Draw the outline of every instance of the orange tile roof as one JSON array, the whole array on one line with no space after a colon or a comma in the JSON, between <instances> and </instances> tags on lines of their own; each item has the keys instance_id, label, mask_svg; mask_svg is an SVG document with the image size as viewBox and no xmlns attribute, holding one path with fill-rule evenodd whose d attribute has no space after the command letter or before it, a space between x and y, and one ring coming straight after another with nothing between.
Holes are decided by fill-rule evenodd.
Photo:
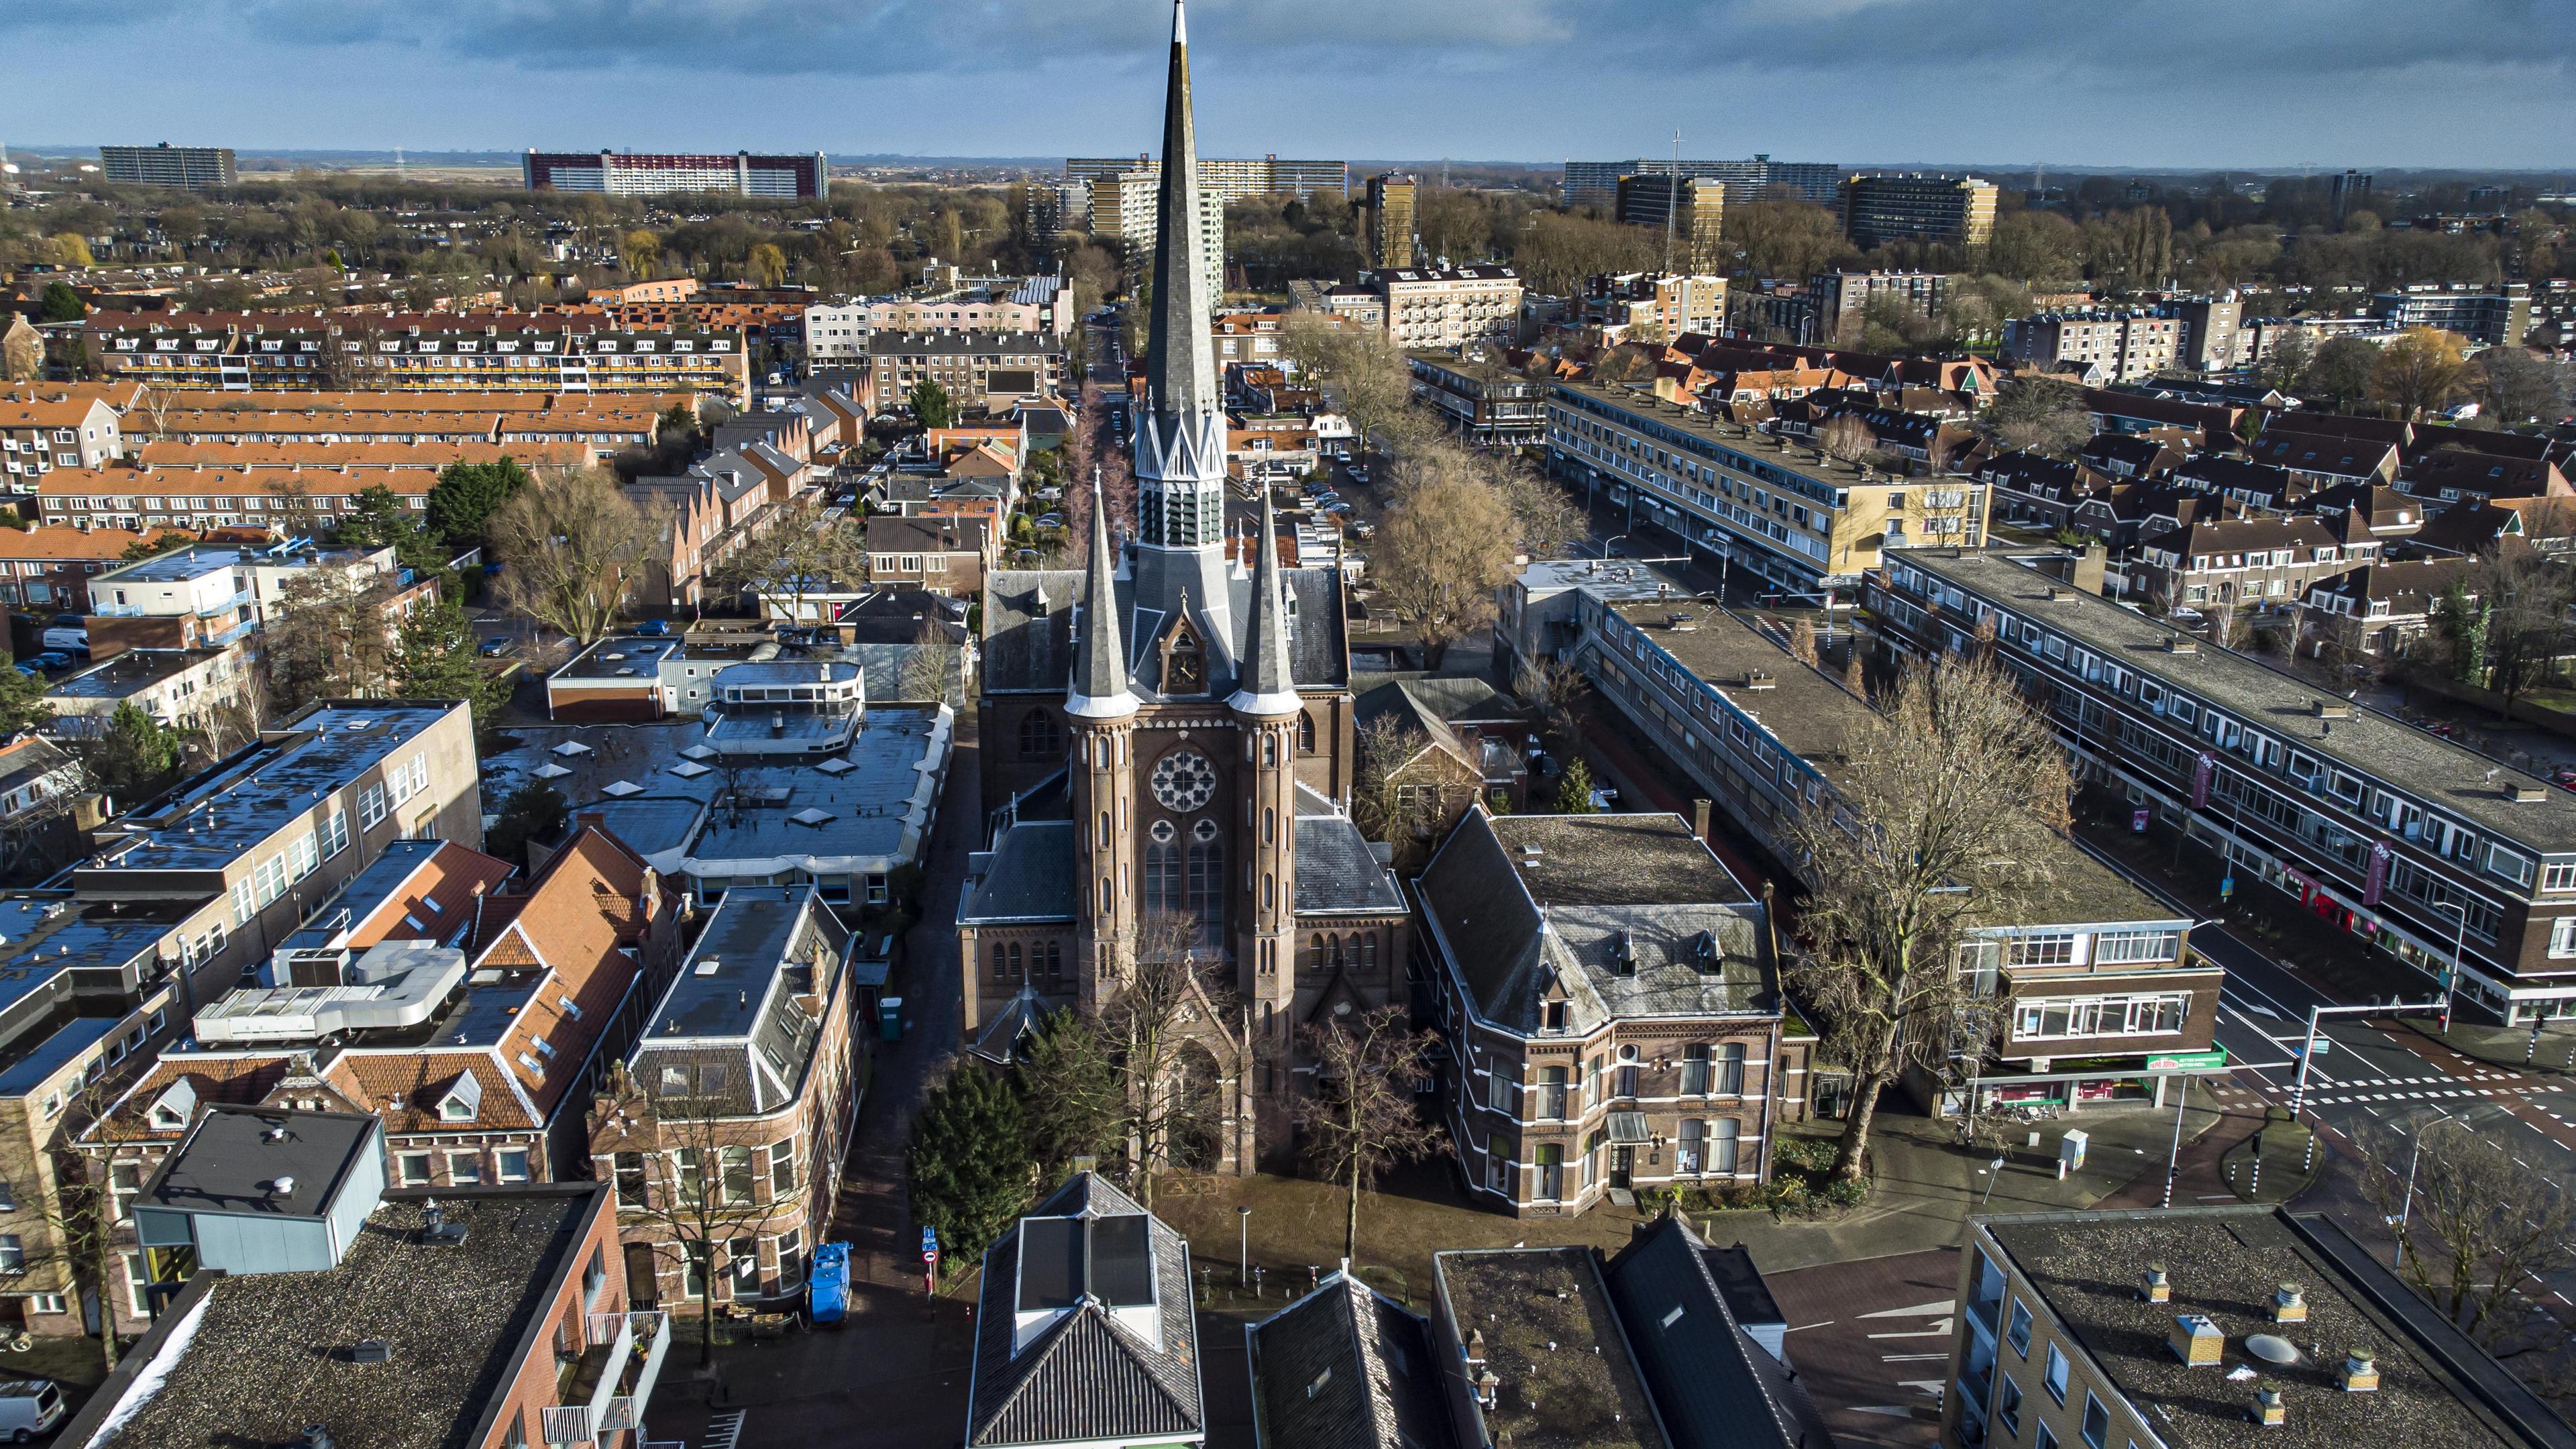
<instances>
[{"instance_id":1,"label":"orange tile roof","mask_svg":"<svg viewBox=\"0 0 2576 1449\"><path fill-rule=\"evenodd\" d=\"M117 1101L88 1134L110 1142L176 1140L185 1129L158 1129L150 1123L147 1110L171 1084L185 1077L201 1103L257 1104L290 1072L292 1057L282 1053L223 1055L188 1053L165 1056Z\"/></svg>"},{"instance_id":2,"label":"orange tile roof","mask_svg":"<svg viewBox=\"0 0 2576 1449\"><path fill-rule=\"evenodd\" d=\"M0 529L0 561L74 560L79 561L120 559L127 548L139 541L152 541L175 533L192 538L190 531L151 527L138 533L121 529L106 528L84 531L66 526L44 526L28 530Z\"/></svg>"},{"instance_id":3,"label":"orange tile roof","mask_svg":"<svg viewBox=\"0 0 2576 1449\"><path fill-rule=\"evenodd\" d=\"M172 433L221 435L251 433L417 434L434 432L489 437L501 421L497 410L484 407L465 410L399 410L395 409L298 411L233 408L171 409L151 421L152 430Z\"/></svg>"},{"instance_id":4,"label":"orange tile roof","mask_svg":"<svg viewBox=\"0 0 2576 1449\"><path fill-rule=\"evenodd\" d=\"M376 391L285 391L213 392L183 389L168 394L173 410L234 410L298 413L349 411L544 413L550 411L649 411L656 415L690 399L687 394L605 396L538 392Z\"/></svg>"},{"instance_id":5,"label":"orange tile roof","mask_svg":"<svg viewBox=\"0 0 2576 1449\"><path fill-rule=\"evenodd\" d=\"M530 466L578 466L591 460L589 449L582 443L398 442L287 443L234 440L199 442L166 441L147 443L136 452L137 461L146 466L229 465L300 465L308 468L345 466L437 470L456 463L483 464L512 458Z\"/></svg>"},{"instance_id":6,"label":"orange tile roof","mask_svg":"<svg viewBox=\"0 0 2576 1449\"><path fill-rule=\"evenodd\" d=\"M353 1049L341 1053L322 1070L324 1079L384 1119L388 1134L445 1131L481 1132L534 1129L541 1119L531 1116L510 1075L489 1050L441 1052L413 1049ZM450 1121L440 1117L436 1107L456 1081L470 1072L481 1084L480 1111L471 1122ZM557 1073L568 1082L578 1062Z\"/></svg>"},{"instance_id":7,"label":"orange tile roof","mask_svg":"<svg viewBox=\"0 0 2576 1449\"><path fill-rule=\"evenodd\" d=\"M454 927L468 919L476 901L514 873L514 867L501 860L450 841L426 858L398 890L351 930L349 944L360 951L390 938L406 916L436 926L435 939L452 940ZM434 902L437 909L429 909L423 902Z\"/></svg>"},{"instance_id":8,"label":"orange tile roof","mask_svg":"<svg viewBox=\"0 0 2576 1449\"><path fill-rule=\"evenodd\" d=\"M68 428L82 426L95 410L106 405L94 396L72 399L0 399L0 429L29 428Z\"/></svg>"},{"instance_id":9,"label":"orange tile roof","mask_svg":"<svg viewBox=\"0 0 2576 1449\"><path fill-rule=\"evenodd\" d=\"M524 1089L548 1114L572 1082L591 1047L634 982L639 965L621 949L639 940L641 923L635 903L654 888L646 863L605 832L586 826L546 865L506 924L479 936L476 966L545 966L553 976L517 1016L496 1053L525 1077ZM516 1056L526 1050L551 1067L542 1077L518 1067ZM550 1061L532 1048L533 1041L546 1040L554 1051ZM568 995L579 1010L567 1012L562 1003Z\"/></svg>"},{"instance_id":10,"label":"orange tile roof","mask_svg":"<svg viewBox=\"0 0 2576 1449\"><path fill-rule=\"evenodd\" d=\"M437 472L421 469L299 467L293 464L270 466L187 465L144 470L128 466L101 469L61 468L45 473L36 491L42 497L77 497L149 495L224 496L240 494L272 495L300 490L310 496L344 496L381 486L400 496L425 496L437 483Z\"/></svg>"},{"instance_id":11,"label":"orange tile roof","mask_svg":"<svg viewBox=\"0 0 2576 1449\"><path fill-rule=\"evenodd\" d=\"M120 413L132 409L149 389L145 383L129 380L76 382L29 382L0 384L0 400L11 402L101 400Z\"/></svg>"}]
</instances>

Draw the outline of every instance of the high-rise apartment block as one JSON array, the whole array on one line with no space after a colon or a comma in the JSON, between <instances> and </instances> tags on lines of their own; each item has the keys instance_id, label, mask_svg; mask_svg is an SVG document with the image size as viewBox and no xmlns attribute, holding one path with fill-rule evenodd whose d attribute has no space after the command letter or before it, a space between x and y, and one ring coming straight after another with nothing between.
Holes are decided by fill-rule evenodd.
<instances>
[{"instance_id":1,"label":"high-rise apartment block","mask_svg":"<svg viewBox=\"0 0 2576 1449\"><path fill-rule=\"evenodd\" d=\"M184 146L175 147L166 142L151 146L101 146L101 173L107 181L142 185L189 188L232 185L236 180L235 153L231 148Z\"/></svg>"},{"instance_id":2,"label":"high-rise apartment block","mask_svg":"<svg viewBox=\"0 0 2576 1449\"><path fill-rule=\"evenodd\" d=\"M2517 282L2500 287L2417 284L2401 290L2373 295L2369 308L2371 315L2398 329L2425 326L2455 333L2472 343L2488 346L2519 344L2531 328L2531 302L2529 285Z\"/></svg>"},{"instance_id":3,"label":"high-rise apartment block","mask_svg":"<svg viewBox=\"0 0 2576 1449\"><path fill-rule=\"evenodd\" d=\"M2352 211L2366 209L2371 205L2374 175L2347 169L2330 179L2329 191L2332 214L2335 221L2340 224Z\"/></svg>"},{"instance_id":4,"label":"high-rise apartment block","mask_svg":"<svg viewBox=\"0 0 2576 1449\"><path fill-rule=\"evenodd\" d=\"M1895 240L1913 240L1973 246L1983 245L1992 235L1999 189L1992 183L1976 178L1937 174L1909 173L1881 175L1854 174L1845 178L1840 189L1844 234L1857 246L1868 247Z\"/></svg>"},{"instance_id":5,"label":"high-rise apartment block","mask_svg":"<svg viewBox=\"0 0 2576 1449\"><path fill-rule=\"evenodd\" d=\"M1847 323L1856 323L1878 298L1894 298L1910 311L1932 317L1946 307L1949 275L1935 271L1903 270L1875 270L1871 271L1819 273L1807 282L1805 320L1812 331L1798 340L1823 346L1841 339Z\"/></svg>"},{"instance_id":6,"label":"high-rise apartment block","mask_svg":"<svg viewBox=\"0 0 2576 1449\"><path fill-rule=\"evenodd\" d=\"M1633 175L1622 177L1617 185L1615 218L1622 223L1666 230L1672 242L1666 261L1676 271L1714 275L1722 271L1725 183L1712 178Z\"/></svg>"},{"instance_id":7,"label":"high-rise apartment block","mask_svg":"<svg viewBox=\"0 0 2576 1449\"><path fill-rule=\"evenodd\" d=\"M2120 309L2088 309L2079 311L2041 313L2008 321L2003 331L2006 350L2013 358L2046 366L2071 364L2088 369L2099 367L2102 381L2125 382L2142 380L2177 365L2182 322L2159 312Z\"/></svg>"},{"instance_id":8,"label":"high-rise apartment block","mask_svg":"<svg viewBox=\"0 0 2576 1449\"><path fill-rule=\"evenodd\" d=\"M772 155L738 152L731 155L618 153L606 150L593 153L546 153L530 149L522 159L526 189L636 195L699 192L731 192L742 196L775 199L819 199L828 193L828 166L823 153Z\"/></svg>"},{"instance_id":9,"label":"high-rise apartment block","mask_svg":"<svg viewBox=\"0 0 2576 1449\"><path fill-rule=\"evenodd\" d=\"M1834 205L1845 172L1832 163L1781 163L1760 154L1749 160L1669 160L1640 158L1624 161L1564 163L1563 200L1568 207L1593 206L1610 208L1616 205L1620 179L1629 176L1679 176L1716 180L1724 186L1727 201L1739 204L1760 198L1769 187L1793 186L1804 200L1823 205Z\"/></svg>"},{"instance_id":10,"label":"high-rise apartment block","mask_svg":"<svg viewBox=\"0 0 2576 1449\"><path fill-rule=\"evenodd\" d=\"M1200 158L1197 171L1200 191L1223 203L1258 195L1284 193L1304 199L1320 189L1348 193L1348 162L1329 160L1283 160L1271 154L1261 158ZM1123 172L1153 169L1157 163L1148 155L1133 157L1068 157L1064 165L1068 181L1094 181Z\"/></svg>"},{"instance_id":11,"label":"high-rise apartment block","mask_svg":"<svg viewBox=\"0 0 2576 1449\"><path fill-rule=\"evenodd\" d=\"M1415 210L1416 182L1410 175L1391 173L1369 178L1366 192L1372 265L1389 269L1409 268L1415 264Z\"/></svg>"},{"instance_id":12,"label":"high-rise apartment block","mask_svg":"<svg viewBox=\"0 0 2576 1449\"><path fill-rule=\"evenodd\" d=\"M1160 165L1149 161L1139 166L1089 177L1090 229L1096 239L1121 246L1135 258L1150 257L1156 244ZM1202 185L1196 192L1202 260L1197 274L1206 279L1211 305L1221 300L1224 271L1224 196Z\"/></svg>"}]
</instances>

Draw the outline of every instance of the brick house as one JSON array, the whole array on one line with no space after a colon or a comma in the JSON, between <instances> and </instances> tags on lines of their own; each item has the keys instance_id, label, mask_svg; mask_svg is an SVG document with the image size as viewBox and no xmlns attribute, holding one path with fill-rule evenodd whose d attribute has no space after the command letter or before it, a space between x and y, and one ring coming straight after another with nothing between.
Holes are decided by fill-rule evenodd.
<instances>
[{"instance_id":1,"label":"brick house","mask_svg":"<svg viewBox=\"0 0 2576 1449\"><path fill-rule=\"evenodd\" d=\"M985 570L992 564L995 532L989 519L928 514L920 517L878 517L868 520L869 581L876 586L910 586L971 599L982 592Z\"/></svg>"},{"instance_id":2,"label":"brick house","mask_svg":"<svg viewBox=\"0 0 2576 1449\"><path fill-rule=\"evenodd\" d=\"M1446 1038L1443 1117L1475 1200L1518 1217L1580 1213L1610 1189L1672 1184L1725 1188L1764 1181L1769 1171L1768 1135L1783 1075L1806 1067L1781 1052L1782 1003L1768 912L1676 815L1495 816L1473 808L1414 883L1418 922L1411 968L1417 1019Z\"/></svg>"},{"instance_id":3,"label":"brick house","mask_svg":"<svg viewBox=\"0 0 2576 1449\"><path fill-rule=\"evenodd\" d=\"M813 1249L827 1233L858 1103L853 940L813 888L735 887L727 892L633 1048L613 1070L587 1121L592 1170L615 1185L627 1278L638 1301L692 1312L702 1292L716 1302L746 1303L792 1297L801 1289ZM713 1197L703 1217L686 1206Z\"/></svg>"},{"instance_id":4,"label":"brick house","mask_svg":"<svg viewBox=\"0 0 2576 1449\"><path fill-rule=\"evenodd\" d=\"M2313 584L2353 567L2340 538L2324 521L2305 517L2265 519L2222 519L2193 524L2177 533L2142 543L2131 566L2131 585L2165 608L2188 607L2288 608L2304 597Z\"/></svg>"}]
</instances>

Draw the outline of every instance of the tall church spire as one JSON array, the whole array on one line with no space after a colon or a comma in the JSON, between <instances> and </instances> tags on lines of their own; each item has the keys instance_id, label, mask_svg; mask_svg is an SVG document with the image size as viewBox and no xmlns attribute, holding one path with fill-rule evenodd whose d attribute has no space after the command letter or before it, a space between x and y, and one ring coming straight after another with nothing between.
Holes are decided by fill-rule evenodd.
<instances>
[{"instance_id":1,"label":"tall church spire","mask_svg":"<svg viewBox=\"0 0 2576 1449\"><path fill-rule=\"evenodd\" d=\"M1210 334L1210 289L1198 177L1185 16L1180 0L1175 1L1159 184L1146 374L1148 402L1135 441L1140 510L1139 542L1148 547L1215 551L1221 548L1226 436Z\"/></svg>"},{"instance_id":2,"label":"tall church spire","mask_svg":"<svg viewBox=\"0 0 2576 1449\"><path fill-rule=\"evenodd\" d=\"M1229 706L1240 713L1260 715L1290 713L1302 708L1294 683L1289 646L1290 630L1282 568L1278 564L1273 511L1266 488L1259 533L1252 541L1256 552L1252 606L1245 659L1236 693L1229 699Z\"/></svg>"},{"instance_id":3,"label":"tall church spire","mask_svg":"<svg viewBox=\"0 0 2576 1449\"><path fill-rule=\"evenodd\" d=\"M1133 714L1138 702L1130 690L1115 591L1115 556L1109 533L1106 507L1098 470L1094 470L1092 510L1092 533L1080 619L1083 631L1066 708L1069 714L1085 718L1115 718Z\"/></svg>"}]
</instances>

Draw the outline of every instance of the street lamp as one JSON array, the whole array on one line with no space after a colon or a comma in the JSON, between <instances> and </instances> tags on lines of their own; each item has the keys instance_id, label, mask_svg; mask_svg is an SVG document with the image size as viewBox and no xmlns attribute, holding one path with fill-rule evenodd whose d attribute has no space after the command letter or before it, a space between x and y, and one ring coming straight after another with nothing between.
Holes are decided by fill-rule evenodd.
<instances>
[{"instance_id":1,"label":"street lamp","mask_svg":"<svg viewBox=\"0 0 2576 1449\"><path fill-rule=\"evenodd\" d=\"M1624 540L1631 535L1623 533L1606 540L1603 545L1602 558L1606 560L1611 556L1611 548L1617 542Z\"/></svg>"},{"instance_id":2,"label":"street lamp","mask_svg":"<svg viewBox=\"0 0 2576 1449\"><path fill-rule=\"evenodd\" d=\"M2392 1271L2402 1268L2405 1241L2403 1234L2411 1212L2411 1199L2414 1191L2423 1138L2432 1128L2459 1119L2443 1116L2426 1123L2414 1133L2404 1192L2401 1202L2401 1212L2390 1224L2397 1229L2397 1238L2392 1260Z\"/></svg>"},{"instance_id":3,"label":"street lamp","mask_svg":"<svg viewBox=\"0 0 2576 1449\"><path fill-rule=\"evenodd\" d=\"M2465 931L2465 907L2457 903L2434 902L2434 909L2452 912L2456 919L2454 948L2439 1019L2441 1030L2446 1036L2451 1026L2458 985L2462 971Z\"/></svg>"},{"instance_id":4,"label":"street lamp","mask_svg":"<svg viewBox=\"0 0 2576 1449\"><path fill-rule=\"evenodd\" d=\"M1247 1205L1238 1207L1239 1233L1238 1287L1244 1286L1248 1281L1248 1224L1252 1209Z\"/></svg>"}]
</instances>

